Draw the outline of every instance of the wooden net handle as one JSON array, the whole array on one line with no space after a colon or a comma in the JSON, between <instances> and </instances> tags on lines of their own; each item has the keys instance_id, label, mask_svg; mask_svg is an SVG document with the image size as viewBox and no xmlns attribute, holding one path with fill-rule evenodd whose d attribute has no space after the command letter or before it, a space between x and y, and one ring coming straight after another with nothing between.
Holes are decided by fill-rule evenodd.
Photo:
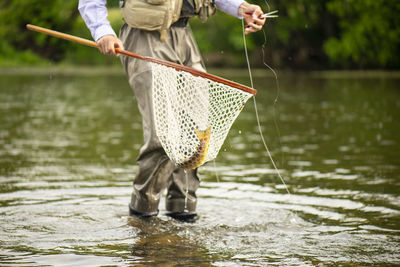
<instances>
[{"instance_id":1,"label":"wooden net handle","mask_svg":"<svg viewBox=\"0 0 400 267\"><path fill-rule=\"evenodd\" d=\"M256 96L257 90L225 79L220 77L197 70L192 68L171 62L155 58L145 56L133 53L119 48L114 48L117 53L140 59L159 64L169 67L171 67L179 71L183 71L191 73L192 75L201 77L220 83L239 89L252 94ZM97 44L93 41L82 38L68 34L63 33L45 28L29 24L25 26L30 30L36 31L42 33L52 36L92 47L96 47L97 49Z\"/></svg>"}]
</instances>

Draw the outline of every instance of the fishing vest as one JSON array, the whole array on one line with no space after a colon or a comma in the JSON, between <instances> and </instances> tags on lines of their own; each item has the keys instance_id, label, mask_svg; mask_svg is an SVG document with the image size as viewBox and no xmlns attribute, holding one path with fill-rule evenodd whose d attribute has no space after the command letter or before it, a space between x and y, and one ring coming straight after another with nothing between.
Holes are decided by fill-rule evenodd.
<instances>
[{"instance_id":1,"label":"fishing vest","mask_svg":"<svg viewBox=\"0 0 400 267\"><path fill-rule=\"evenodd\" d=\"M216 10L214 0L125 0L120 3L121 14L124 20L130 27L150 31L160 31L160 40L165 41L167 31L173 23L177 22L181 17L191 17L196 15L204 22L211 16L215 14Z\"/></svg>"}]
</instances>

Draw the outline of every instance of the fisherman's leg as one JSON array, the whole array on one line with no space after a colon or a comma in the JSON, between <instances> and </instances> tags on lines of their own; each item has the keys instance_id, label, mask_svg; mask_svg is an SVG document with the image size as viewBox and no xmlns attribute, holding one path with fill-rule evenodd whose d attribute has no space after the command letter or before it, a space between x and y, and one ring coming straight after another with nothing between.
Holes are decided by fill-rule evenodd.
<instances>
[{"instance_id":1,"label":"fisherman's leg","mask_svg":"<svg viewBox=\"0 0 400 267\"><path fill-rule=\"evenodd\" d=\"M174 168L173 164L165 154L164 150L160 149L146 153L142 153L139 157L137 162L139 166L139 171L133 183L133 191L131 197L130 210L132 215L139 215L148 216L157 215L159 202L164 190L167 186L168 178L171 174L171 170Z\"/></svg>"},{"instance_id":2,"label":"fisherman's leg","mask_svg":"<svg viewBox=\"0 0 400 267\"><path fill-rule=\"evenodd\" d=\"M167 215L171 217L180 221L187 222L194 222L197 215L196 210L197 200L196 191L200 183L199 179L197 175L197 169L189 172L185 173L183 169L177 168L173 173L171 178L169 181L168 194L167 192L166 205Z\"/></svg>"},{"instance_id":3,"label":"fisherman's leg","mask_svg":"<svg viewBox=\"0 0 400 267\"><path fill-rule=\"evenodd\" d=\"M187 172L180 168L176 168L172 174L171 179L169 180L167 196L166 201L166 209L168 213L184 213L195 214L196 209L197 201L196 191L200 183L199 179L197 175L197 169Z\"/></svg>"},{"instance_id":4,"label":"fisherman's leg","mask_svg":"<svg viewBox=\"0 0 400 267\"><path fill-rule=\"evenodd\" d=\"M142 116L142 124L143 128L144 144L141 148L137 162L139 167L139 171L133 183L133 189L130 206L130 211L132 215L143 216L150 216L158 214L158 206L161 195L168 184L168 180L172 173L175 167L166 155L156 135L154 124L152 96L152 75L150 67L147 62L127 57L120 57L125 69L131 86L135 94L140 112ZM147 55L152 53L142 47L150 47L142 44L148 40L146 32L141 31L124 26L121 30L120 36L127 50L134 51L136 47L142 48L141 54Z\"/></svg>"},{"instance_id":5,"label":"fisherman's leg","mask_svg":"<svg viewBox=\"0 0 400 267\"><path fill-rule=\"evenodd\" d=\"M168 184L168 180L175 167L173 163L169 159L165 153L156 135L154 127L152 105L151 92L148 88L151 81L151 72L144 72L135 76L135 80L130 82L134 90L135 94L142 117L144 144L139 152L139 156L137 161L139 168L138 172L133 183L133 191L130 206L130 210L133 215L142 215L149 216L158 214L158 205L162 194Z\"/></svg>"}]
</instances>

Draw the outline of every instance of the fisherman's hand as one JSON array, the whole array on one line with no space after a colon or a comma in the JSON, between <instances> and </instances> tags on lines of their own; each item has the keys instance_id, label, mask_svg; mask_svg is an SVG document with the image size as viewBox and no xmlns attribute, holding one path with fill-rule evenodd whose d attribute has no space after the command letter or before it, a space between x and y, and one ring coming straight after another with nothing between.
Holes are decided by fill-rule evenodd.
<instances>
[{"instance_id":1,"label":"fisherman's hand","mask_svg":"<svg viewBox=\"0 0 400 267\"><path fill-rule=\"evenodd\" d=\"M101 53L109 55L117 55L115 48L119 48L123 50L124 49L122 41L114 35L106 35L102 37L97 41L97 46Z\"/></svg>"},{"instance_id":2,"label":"fisherman's hand","mask_svg":"<svg viewBox=\"0 0 400 267\"><path fill-rule=\"evenodd\" d=\"M260 18L260 16L264 14L263 13L262 9L257 5L253 5L246 2L242 3L244 4L241 4L238 10L238 14L244 18L247 24L245 29L245 33L246 35L253 32L256 32L262 29L262 27L265 23L265 18Z\"/></svg>"}]
</instances>

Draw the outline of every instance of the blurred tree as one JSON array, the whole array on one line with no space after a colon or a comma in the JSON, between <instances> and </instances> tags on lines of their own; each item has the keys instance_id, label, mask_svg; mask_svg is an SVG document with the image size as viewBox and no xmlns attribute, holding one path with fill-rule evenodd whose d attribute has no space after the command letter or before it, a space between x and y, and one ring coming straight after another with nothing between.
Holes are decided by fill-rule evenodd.
<instances>
[{"instance_id":1,"label":"blurred tree","mask_svg":"<svg viewBox=\"0 0 400 267\"><path fill-rule=\"evenodd\" d=\"M11 56L15 56L20 51L29 50L43 57L48 58L54 61L59 61L63 59L64 53L68 45L65 41L60 40L56 38L51 38L42 34L34 33L26 30L26 24L30 23L49 28L53 28L57 27L58 30L67 32L71 30L75 19L79 14L77 10L77 5L76 1L51 0L2 0L0 3L0 37L3 43L0 48L5 52Z\"/></svg>"},{"instance_id":2,"label":"blurred tree","mask_svg":"<svg viewBox=\"0 0 400 267\"><path fill-rule=\"evenodd\" d=\"M361 68L370 67L384 67L400 67L400 1L396 0L331 0L328 4L328 10L337 16L340 30L338 36L332 36L324 43L324 49L335 66L346 67L357 67Z\"/></svg>"},{"instance_id":3,"label":"blurred tree","mask_svg":"<svg viewBox=\"0 0 400 267\"><path fill-rule=\"evenodd\" d=\"M325 4L329 1L313 0L280 1L276 0L272 2L279 11L279 18L273 21L273 27L270 36L274 36L274 45L269 53L272 53L271 58L272 62L278 66L296 68L317 68L320 66L326 66L327 59L325 53L321 50L325 39L336 33L336 27L334 19L327 9Z\"/></svg>"}]
</instances>

